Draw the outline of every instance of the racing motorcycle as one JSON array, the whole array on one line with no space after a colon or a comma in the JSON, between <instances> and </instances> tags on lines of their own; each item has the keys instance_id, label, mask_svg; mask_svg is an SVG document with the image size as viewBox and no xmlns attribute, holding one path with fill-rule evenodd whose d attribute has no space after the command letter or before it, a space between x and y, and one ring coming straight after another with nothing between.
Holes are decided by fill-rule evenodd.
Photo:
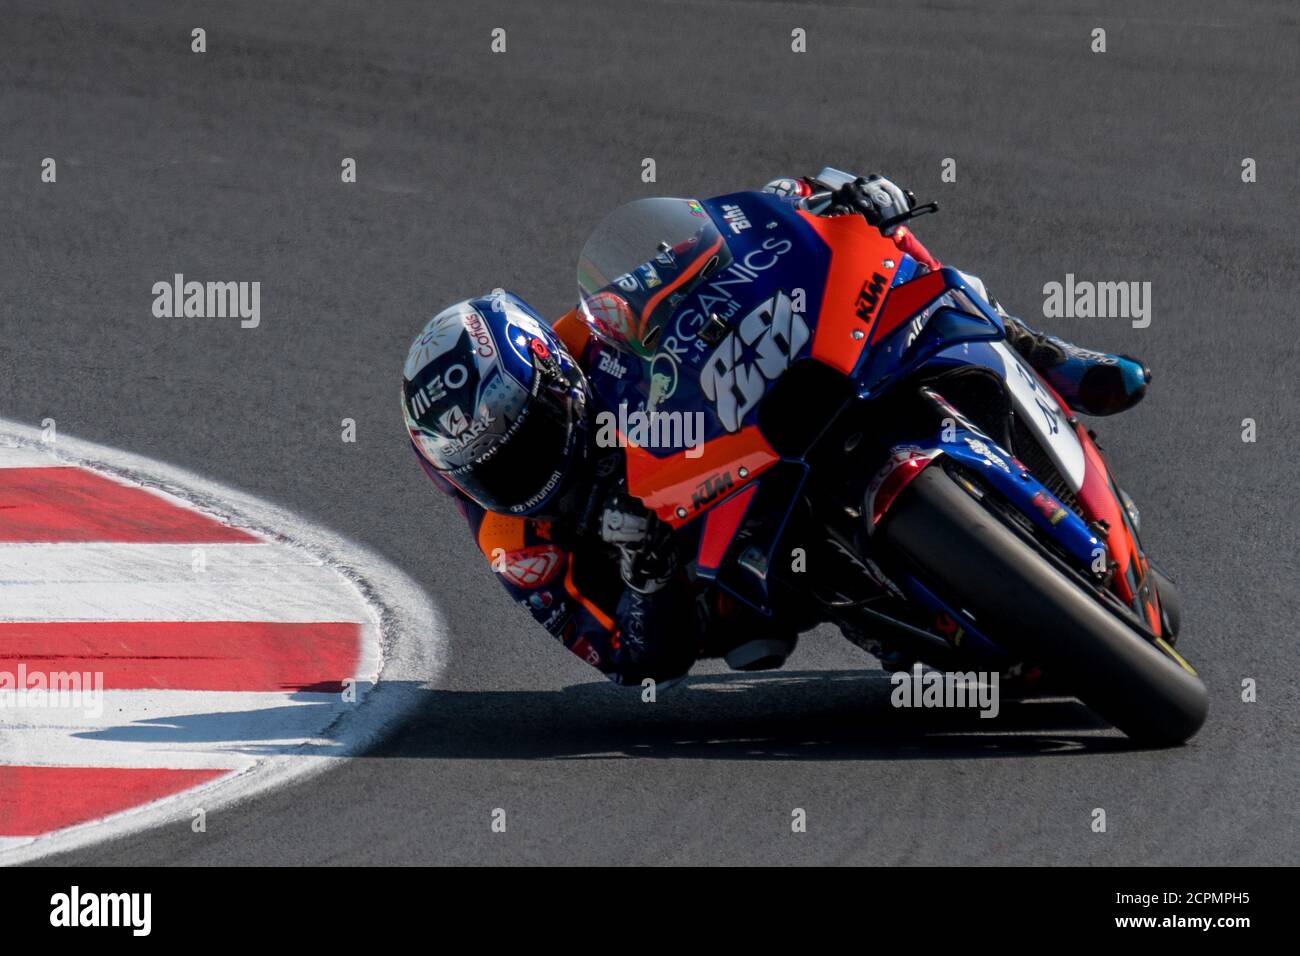
<instances>
[{"instance_id":1,"label":"racing motorcycle","mask_svg":"<svg viewBox=\"0 0 1300 956\"><path fill-rule=\"evenodd\" d=\"M689 571L762 614L834 621L851 640L874 634L910 659L943 670L1040 673L1132 738L1151 743L1181 743L1197 731L1207 715L1207 688L1175 648L1181 617L1174 583L1150 563L1139 542L1139 514L1114 477L1096 441L1058 394L1006 343L1002 316L971 279L951 267L925 272L884 231L938 206L932 203L873 226L863 214L820 215L831 201L852 201L851 175L827 168L805 200L749 191L706 200L644 199L620 208L596 229L579 259L580 314L596 335L591 381L598 402L671 423L673 416L704 415L702 442L686 448L677 437L690 429L660 428L664 442L626 442L626 489L675 529L690 559Z\"/></svg>"}]
</instances>

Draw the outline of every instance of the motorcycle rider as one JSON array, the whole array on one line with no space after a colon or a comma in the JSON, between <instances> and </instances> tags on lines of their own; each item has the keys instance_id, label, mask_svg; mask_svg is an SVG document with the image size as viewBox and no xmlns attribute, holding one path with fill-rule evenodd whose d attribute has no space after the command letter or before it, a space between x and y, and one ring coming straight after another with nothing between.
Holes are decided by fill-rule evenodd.
<instances>
[{"instance_id":1,"label":"motorcycle rider","mask_svg":"<svg viewBox=\"0 0 1300 956\"><path fill-rule=\"evenodd\" d=\"M699 589L686 573L670 527L626 492L623 449L599 447L592 424L595 398L585 379L599 355L609 356L574 309L551 326L517 296L500 290L456 304L432 318L411 346L404 366L403 407L409 437L420 465L437 486L455 500L481 550L509 593L555 638L618 684L679 679L701 657L721 657L735 670L778 668L793 650L799 632L818 622L763 617L714 587ZM1034 331L999 308L1011 343L1074 408L1094 414L1113 414L1141 399L1151 375L1136 359L1085 350ZM833 191L811 178L776 179L763 189L820 215L864 214L895 242L908 266L908 277L940 266L907 226L887 222L911 208L911 196L883 177L855 178ZM982 282L965 277L983 294Z\"/></svg>"}]
</instances>

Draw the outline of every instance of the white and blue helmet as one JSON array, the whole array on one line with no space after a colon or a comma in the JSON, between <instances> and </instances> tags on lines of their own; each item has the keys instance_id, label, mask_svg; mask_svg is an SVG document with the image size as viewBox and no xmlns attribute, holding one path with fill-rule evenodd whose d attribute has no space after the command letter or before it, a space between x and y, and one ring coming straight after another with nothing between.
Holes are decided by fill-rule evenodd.
<instances>
[{"instance_id":1,"label":"white and blue helmet","mask_svg":"<svg viewBox=\"0 0 1300 956\"><path fill-rule=\"evenodd\" d=\"M543 514L565 489L587 452L586 410L588 391L583 373L549 325L519 297L497 289L491 294L453 305L430 320L410 347L403 374L403 410L410 439L424 463L484 508L497 512L522 515Z\"/></svg>"}]
</instances>

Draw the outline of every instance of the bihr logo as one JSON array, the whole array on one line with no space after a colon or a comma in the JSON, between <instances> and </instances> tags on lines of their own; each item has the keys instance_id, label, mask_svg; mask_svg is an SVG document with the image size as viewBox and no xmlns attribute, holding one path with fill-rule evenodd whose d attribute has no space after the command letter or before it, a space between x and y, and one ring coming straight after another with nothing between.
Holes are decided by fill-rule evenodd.
<instances>
[{"instance_id":1,"label":"bihr logo","mask_svg":"<svg viewBox=\"0 0 1300 956\"><path fill-rule=\"evenodd\" d=\"M730 204L722 204L723 218L728 224L733 234L738 234L752 226L743 210L738 205Z\"/></svg>"},{"instance_id":2,"label":"bihr logo","mask_svg":"<svg viewBox=\"0 0 1300 956\"><path fill-rule=\"evenodd\" d=\"M627 366L622 363L615 354L605 350L601 350L598 356L598 369L602 372L618 379L622 379L627 373Z\"/></svg>"}]
</instances>

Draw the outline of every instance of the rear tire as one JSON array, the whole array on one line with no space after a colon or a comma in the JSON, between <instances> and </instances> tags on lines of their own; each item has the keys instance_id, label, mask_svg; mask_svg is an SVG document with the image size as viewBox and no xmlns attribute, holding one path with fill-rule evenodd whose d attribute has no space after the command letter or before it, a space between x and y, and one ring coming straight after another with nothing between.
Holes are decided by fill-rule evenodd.
<instances>
[{"instance_id":1,"label":"rear tire","mask_svg":"<svg viewBox=\"0 0 1300 956\"><path fill-rule=\"evenodd\" d=\"M1175 744L1189 739L1203 724L1208 710L1208 693L1199 678L1138 634L957 485L941 467L930 466L907 486L883 521L879 533L919 569L922 580L942 588L941 592L971 614L980 629L1012 654L1040 665L1082 702L1133 739L1152 744Z\"/></svg>"}]
</instances>

